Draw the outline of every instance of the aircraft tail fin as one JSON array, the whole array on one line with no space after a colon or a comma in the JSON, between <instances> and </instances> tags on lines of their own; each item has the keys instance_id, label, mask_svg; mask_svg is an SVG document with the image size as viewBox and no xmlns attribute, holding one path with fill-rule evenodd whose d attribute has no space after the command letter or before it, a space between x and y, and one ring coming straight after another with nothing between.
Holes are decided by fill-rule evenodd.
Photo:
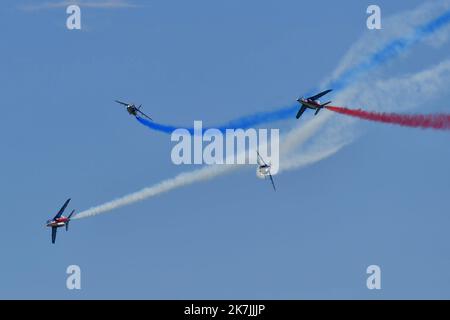
<instances>
[{"instance_id":1,"label":"aircraft tail fin","mask_svg":"<svg viewBox=\"0 0 450 320\"><path fill-rule=\"evenodd\" d=\"M69 224L71 216L74 214L75 210L72 210L72 211L68 217L68 220L65 225L66 229L67 232L69 229Z\"/></svg>"},{"instance_id":2,"label":"aircraft tail fin","mask_svg":"<svg viewBox=\"0 0 450 320\"><path fill-rule=\"evenodd\" d=\"M315 115L317 115L321 109L325 107L327 105L331 103L333 101L330 101L326 102L320 105L320 107L316 109Z\"/></svg>"},{"instance_id":3,"label":"aircraft tail fin","mask_svg":"<svg viewBox=\"0 0 450 320\"><path fill-rule=\"evenodd\" d=\"M74 214L75 210L72 210L72 211L68 217L70 219L73 214Z\"/></svg>"}]
</instances>

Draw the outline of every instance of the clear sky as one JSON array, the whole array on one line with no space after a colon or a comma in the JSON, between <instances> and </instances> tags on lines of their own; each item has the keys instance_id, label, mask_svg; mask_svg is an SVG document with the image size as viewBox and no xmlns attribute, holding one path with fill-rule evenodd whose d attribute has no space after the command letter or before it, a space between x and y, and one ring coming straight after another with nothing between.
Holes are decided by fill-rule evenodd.
<instances>
[{"instance_id":1,"label":"clear sky","mask_svg":"<svg viewBox=\"0 0 450 320\"><path fill-rule=\"evenodd\" d=\"M173 191L96 217L73 221L69 232L59 229L56 245L51 245L50 230L44 226L69 196L72 200L69 209L83 210L198 167L172 165L170 136L143 127L112 101L117 98L143 104L146 112L162 123L192 125L195 119L212 126L248 114L293 104L298 96L319 86L332 73L350 46L365 33L368 1L342 1L130 1L140 7L100 8L82 6L82 31L67 31L65 7L23 8L40 1L5 1L1 3L0 22L2 45L0 60L1 115L0 120L0 217L0 298L104 298L147 299L248 298L287 299L330 298L450 298L450 223L449 194L450 133L427 131L361 122L362 135L339 153L309 167L276 175L277 193L272 192L270 184L255 178L254 167ZM429 50L419 46L390 67L393 72L414 72L448 57L449 43ZM422 1L378 1L384 17L417 7ZM448 89L413 111L418 112L448 111ZM66 267L74 263L82 267L82 290L66 290ZM382 290L366 289L366 268L374 263L382 268ZM292 120L276 124L282 131L295 125L295 113Z\"/></svg>"}]
</instances>

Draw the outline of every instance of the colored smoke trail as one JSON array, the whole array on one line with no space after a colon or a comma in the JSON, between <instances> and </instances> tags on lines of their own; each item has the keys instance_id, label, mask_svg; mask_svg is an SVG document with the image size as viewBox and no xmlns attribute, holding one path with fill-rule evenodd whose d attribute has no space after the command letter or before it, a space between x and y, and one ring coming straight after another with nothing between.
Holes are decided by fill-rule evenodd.
<instances>
[{"instance_id":1,"label":"colored smoke trail","mask_svg":"<svg viewBox=\"0 0 450 320\"><path fill-rule=\"evenodd\" d=\"M359 109L351 109L343 107L332 106L328 106L327 109L337 113L372 121L393 124L410 127L421 128L428 128L440 130L450 130L450 114L429 114L425 115L421 114L413 114L383 113L366 111Z\"/></svg>"},{"instance_id":2,"label":"colored smoke trail","mask_svg":"<svg viewBox=\"0 0 450 320\"><path fill-rule=\"evenodd\" d=\"M73 219L75 220L93 216L119 208L175 189L211 179L243 167L243 165L214 165L206 166L196 170L182 173L174 177L162 181L149 187L144 188L138 191L121 197L97 206L88 209L77 214ZM280 155L286 154L299 143L308 139L315 135L320 126L316 125L322 122L318 119L314 119L301 128L297 129L294 136L288 136L288 140L296 139L296 143L292 141L286 141L289 149L284 148L280 151ZM319 161L331 155L328 150L314 150L304 159L299 159L294 157L285 170L305 166L315 161Z\"/></svg>"},{"instance_id":3,"label":"colored smoke trail","mask_svg":"<svg viewBox=\"0 0 450 320\"><path fill-rule=\"evenodd\" d=\"M397 57L422 40L435 33L441 30L450 24L450 10L448 10L432 20L425 23L415 28L412 33L400 38L395 39L385 45L377 51L371 54L362 62L350 68L336 79L327 82L323 87L332 88L334 92L345 89L350 85L361 75ZM263 124L272 123L278 121L291 119L299 109L299 105L295 104L290 106L279 108L275 110L257 113L241 117L224 124L213 127L223 132L227 129L246 129L256 127ZM182 126L168 125L159 123L140 118L136 118L140 123L153 130L169 134L178 128L182 128L187 129L192 135L195 128ZM203 128L204 131L209 128ZM313 90L315 92L320 90Z\"/></svg>"},{"instance_id":4,"label":"colored smoke trail","mask_svg":"<svg viewBox=\"0 0 450 320\"><path fill-rule=\"evenodd\" d=\"M228 129L246 129L259 126L261 124L274 122L291 118L298 110L299 106L297 105L282 108L272 111L258 113L233 120L227 123L214 128L219 130L224 133ZM142 124L153 130L165 133L170 134L177 129L182 128L188 130L190 134L194 134L194 127L180 127L171 125L167 125L148 120L143 118L137 117L136 119ZM201 129L203 132L209 129L209 126Z\"/></svg>"},{"instance_id":5,"label":"colored smoke trail","mask_svg":"<svg viewBox=\"0 0 450 320\"><path fill-rule=\"evenodd\" d=\"M413 33L405 37L393 40L384 46L383 48L372 55L365 61L348 70L337 79L331 82L326 86L332 88L335 90L339 90L344 88L359 75L368 71L390 60L395 58L412 46L428 36L442 29L450 23L450 11L446 11L446 12L434 19L416 28Z\"/></svg>"},{"instance_id":6,"label":"colored smoke trail","mask_svg":"<svg viewBox=\"0 0 450 320\"><path fill-rule=\"evenodd\" d=\"M283 142L280 146L280 152L286 160L281 163L280 170L285 171L292 170L306 166L326 158L337 152L344 146L352 141L351 139L342 139L341 134L337 134L340 138L336 141L326 138L327 144L316 143L310 151L304 149L299 155L293 155L294 149L301 145L312 136L317 136L317 132L333 114L324 112L317 117L292 130L284 137ZM108 212L117 208L128 205L171 190L210 179L235 170L241 166L213 166L183 173L179 175L138 191L94 207L79 213L74 219L79 219L89 217ZM372 61L373 67L367 63L358 64L354 67L343 67L344 73L333 80L337 87L346 89L355 85L355 80L360 73L367 71L396 56L400 49L409 49L409 45L391 50L384 46L378 53L384 50L390 51L390 54L381 54L375 59L376 54L364 54L365 61ZM240 128L246 128L254 126L252 123L260 124L274 121L270 119L281 120L293 117L299 106L291 106L268 112L264 112L238 119L218 128L227 127L234 130L233 124ZM442 14L441 18L433 20L434 22L423 24L423 32L418 33L424 37L426 32L433 33L448 24L446 16ZM437 72L433 69L413 79L420 82L420 86L428 82L430 77L436 81L442 76L441 72ZM142 121L142 119L137 119L143 124L162 132L170 133L178 127ZM392 88L397 88L402 79L391 79L395 81L389 84L391 88L387 93L397 93ZM358 71L352 74L345 72L359 67ZM347 97L341 99L346 103L352 100ZM348 96L345 90L338 95ZM342 86L335 82L342 78ZM382 97L386 99L386 94L380 90L379 94L383 93ZM425 90L427 98L431 93ZM193 129L185 128L192 132ZM391 104L394 108L397 104ZM413 32L409 34L419 34ZM337 132L333 132L335 137Z\"/></svg>"}]
</instances>

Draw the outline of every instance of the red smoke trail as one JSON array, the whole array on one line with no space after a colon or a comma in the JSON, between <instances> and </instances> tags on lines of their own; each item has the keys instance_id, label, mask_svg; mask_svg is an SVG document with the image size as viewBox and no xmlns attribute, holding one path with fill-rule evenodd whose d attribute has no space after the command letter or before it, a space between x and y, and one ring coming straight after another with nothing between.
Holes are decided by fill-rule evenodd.
<instances>
[{"instance_id":1,"label":"red smoke trail","mask_svg":"<svg viewBox=\"0 0 450 320\"><path fill-rule=\"evenodd\" d=\"M332 106L327 106L326 108L332 111L342 114L367 120L392 124L395 124L403 126L421 128L430 128L442 130L450 130L450 114L431 114L425 115L421 114L411 115L391 113L382 113L366 111L359 109L350 109L342 107Z\"/></svg>"}]
</instances>

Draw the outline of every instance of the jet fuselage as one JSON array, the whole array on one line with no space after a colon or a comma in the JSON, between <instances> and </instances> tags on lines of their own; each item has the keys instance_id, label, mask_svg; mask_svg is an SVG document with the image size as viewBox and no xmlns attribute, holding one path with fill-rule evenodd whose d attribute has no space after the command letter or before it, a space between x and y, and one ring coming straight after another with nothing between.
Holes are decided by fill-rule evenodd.
<instances>
[{"instance_id":1,"label":"jet fuselage","mask_svg":"<svg viewBox=\"0 0 450 320\"><path fill-rule=\"evenodd\" d=\"M297 100L302 104L305 105L307 108L312 109L316 109L321 107L320 101L318 100L313 100L301 98L301 99Z\"/></svg>"},{"instance_id":2,"label":"jet fuselage","mask_svg":"<svg viewBox=\"0 0 450 320\"><path fill-rule=\"evenodd\" d=\"M129 105L128 107L127 105L127 110L129 114L136 116L137 116L137 108L133 105Z\"/></svg>"},{"instance_id":3,"label":"jet fuselage","mask_svg":"<svg viewBox=\"0 0 450 320\"><path fill-rule=\"evenodd\" d=\"M63 217L58 218L54 220L51 220L47 221L47 227L64 227L69 220L67 217L61 216Z\"/></svg>"},{"instance_id":4,"label":"jet fuselage","mask_svg":"<svg viewBox=\"0 0 450 320\"><path fill-rule=\"evenodd\" d=\"M270 166L268 165L262 165L258 167L256 173L259 178L264 178L270 174Z\"/></svg>"}]
</instances>

